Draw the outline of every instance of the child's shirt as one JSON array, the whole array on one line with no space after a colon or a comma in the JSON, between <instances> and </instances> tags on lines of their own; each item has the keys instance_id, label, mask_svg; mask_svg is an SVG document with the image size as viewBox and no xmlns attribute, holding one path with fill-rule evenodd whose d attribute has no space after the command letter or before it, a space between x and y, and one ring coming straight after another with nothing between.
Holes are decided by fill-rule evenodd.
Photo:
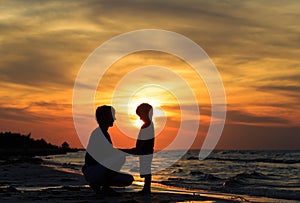
<instances>
[{"instance_id":1,"label":"child's shirt","mask_svg":"<svg viewBox=\"0 0 300 203\"><path fill-rule=\"evenodd\" d=\"M138 139L136 143L136 154L141 155L153 154L154 148L154 126L152 122L151 123L149 126L145 127L142 126L138 135Z\"/></svg>"}]
</instances>

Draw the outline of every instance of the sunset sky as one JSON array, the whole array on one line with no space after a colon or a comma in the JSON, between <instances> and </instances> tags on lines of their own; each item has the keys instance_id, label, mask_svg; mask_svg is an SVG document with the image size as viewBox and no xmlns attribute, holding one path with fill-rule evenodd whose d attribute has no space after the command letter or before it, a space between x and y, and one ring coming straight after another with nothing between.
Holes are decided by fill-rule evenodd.
<instances>
[{"instance_id":1,"label":"sunset sky","mask_svg":"<svg viewBox=\"0 0 300 203\"><path fill-rule=\"evenodd\" d=\"M72 97L75 80L82 65L90 54L105 41L123 33L140 29L161 29L179 33L194 41L206 51L218 70L223 81L227 99L227 118L223 133L216 148L221 149L300 149L300 2L296 0L278 1L203 0L173 1L120 1L12 1L0 1L0 131L19 132L25 134L31 133L33 138L42 138L51 143L59 145L66 141L73 147L82 147L74 127L72 112ZM200 123L198 135L192 148L200 148L208 129L211 112L209 94L203 81L194 74L193 70L186 62L175 56L166 53L151 51L145 51L126 56L111 66L100 81L93 105L112 104L112 96L127 91L131 92L132 114L128 120L121 118L125 113L121 104L114 105L117 111L116 125L110 130L113 141L117 146L132 146L138 131L134 114L135 105L143 101L152 103L159 111L155 118L158 135L156 142L156 149L162 149L173 140L180 125L180 105L187 106L191 101L184 101L181 105L172 93L154 86L141 90L139 81L127 79L127 86L121 86L118 93L114 92L118 84L126 74L133 74L131 78L136 79L146 77L154 84L163 84L176 90L176 94L184 97L186 90L173 77L160 74L154 76L148 67L141 73L131 72L136 68L154 65L168 68L183 78L191 87L197 99L201 114L200 119L190 121L194 123ZM119 124L129 128L134 137L128 138L118 128ZM88 127L92 131L95 126L92 122ZM181 112L189 114L194 112Z\"/></svg>"}]
</instances>

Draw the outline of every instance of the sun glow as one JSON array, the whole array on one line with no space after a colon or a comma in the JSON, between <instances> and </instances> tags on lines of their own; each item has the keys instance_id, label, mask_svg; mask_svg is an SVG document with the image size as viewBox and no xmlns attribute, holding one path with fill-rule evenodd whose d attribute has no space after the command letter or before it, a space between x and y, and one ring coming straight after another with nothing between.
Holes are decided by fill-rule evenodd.
<instances>
[{"instance_id":1,"label":"sun glow","mask_svg":"<svg viewBox=\"0 0 300 203\"><path fill-rule=\"evenodd\" d=\"M146 85L142 85L130 94L126 94L131 89L125 86L120 86L126 90L118 90L114 97L112 104L113 106L117 107L116 114L116 124L119 130L128 136L136 139L135 135L138 129L143 125L143 121L139 119L141 118L136 114L136 110L139 105L143 103L149 103L153 108L153 115L152 119L156 135L160 134L165 128L168 118L172 113L172 112L167 111L167 107L177 102L176 97L169 91L157 85L148 84Z\"/></svg>"},{"instance_id":2,"label":"sun glow","mask_svg":"<svg viewBox=\"0 0 300 203\"><path fill-rule=\"evenodd\" d=\"M134 126L140 128L144 123L144 121L140 120L135 120Z\"/></svg>"},{"instance_id":3,"label":"sun glow","mask_svg":"<svg viewBox=\"0 0 300 203\"><path fill-rule=\"evenodd\" d=\"M128 113L134 126L139 128L145 123L138 117L140 116L136 115L136 109L139 105L143 103L147 103L151 105L153 108L153 120L155 127L158 123L156 121L158 117L164 117L165 115L165 113L161 107L161 103L159 101L152 98L142 97L134 96L136 97L133 97L129 105L128 111L129 111Z\"/></svg>"}]
</instances>

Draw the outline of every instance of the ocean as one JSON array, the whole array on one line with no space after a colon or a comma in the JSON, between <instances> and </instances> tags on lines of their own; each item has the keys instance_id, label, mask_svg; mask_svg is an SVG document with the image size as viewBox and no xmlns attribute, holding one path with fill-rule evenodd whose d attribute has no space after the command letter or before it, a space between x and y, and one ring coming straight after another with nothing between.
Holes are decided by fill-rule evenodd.
<instances>
[{"instance_id":1,"label":"ocean","mask_svg":"<svg viewBox=\"0 0 300 203\"><path fill-rule=\"evenodd\" d=\"M175 187L203 191L212 191L216 192L234 194L281 199L292 200L300 200L300 151L237 151L215 150L204 160L198 160L198 151L191 150L186 153L177 161L167 168L160 170L161 166L177 158L181 151L168 151L162 156L154 158L152 165L153 168L157 169L153 176L153 182ZM84 163L84 159L85 151L70 153L63 155L55 155L42 157L45 161L56 166L75 173L81 173L81 168ZM130 173L138 177L138 158L133 156L128 156L126 162L121 170Z\"/></svg>"}]
</instances>

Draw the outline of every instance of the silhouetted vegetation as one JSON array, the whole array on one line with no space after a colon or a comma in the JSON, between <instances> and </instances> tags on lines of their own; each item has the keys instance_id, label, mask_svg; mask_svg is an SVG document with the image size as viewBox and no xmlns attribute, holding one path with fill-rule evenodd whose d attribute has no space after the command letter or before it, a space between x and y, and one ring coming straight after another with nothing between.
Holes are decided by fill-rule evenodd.
<instances>
[{"instance_id":1,"label":"silhouetted vegetation","mask_svg":"<svg viewBox=\"0 0 300 203\"><path fill-rule=\"evenodd\" d=\"M63 148L61 149L69 149L69 144L66 142L64 142L61 147Z\"/></svg>"},{"instance_id":2,"label":"silhouetted vegetation","mask_svg":"<svg viewBox=\"0 0 300 203\"><path fill-rule=\"evenodd\" d=\"M62 154L68 152L74 151L78 151L78 149L72 149L70 148L68 143L64 142L61 147L48 143L43 139L40 139L36 140L31 138L31 134L26 135L22 135L19 133L4 132L0 132L0 157L4 158L7 156L38 156L54 154Z\"/></svg>"}]
</instances>

